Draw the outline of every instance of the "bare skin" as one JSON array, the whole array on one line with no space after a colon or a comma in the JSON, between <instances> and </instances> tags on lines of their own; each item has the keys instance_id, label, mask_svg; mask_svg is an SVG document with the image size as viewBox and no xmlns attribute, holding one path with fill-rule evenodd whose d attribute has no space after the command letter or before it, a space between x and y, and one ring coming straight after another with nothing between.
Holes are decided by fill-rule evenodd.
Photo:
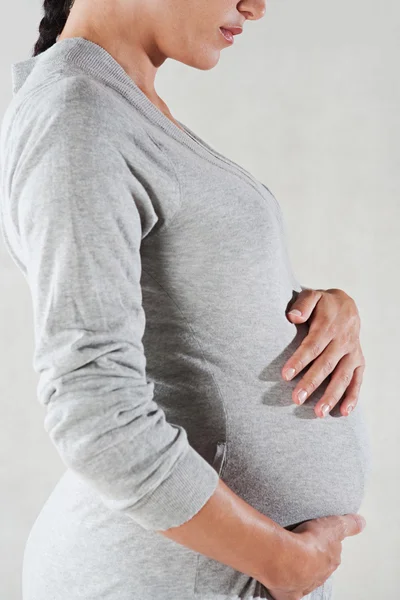
<instances>
[{"instance_id":1,"label":"bare skin","mask_svg":"<svg viewBox=\"0 0 400 600\"><path fill-rule=\"evenodd\" d=\"M150 101L178 127L183 130L155 89L155 75L168 57L198 69L205 70L213 68L218 62L221 50L230 46L218 29L222 26L242 26L246 20L258 20L265 15L265 0L157 0L75 0L66 24L57 41L73 37L82 37L100 45L118 62ZM290 532L257 511L238 496L220 479L214 494L193 518L179 526L158 532L174 541L256 578L268 587L275 600L298 600L323 583L340 564L341 544L345 537L359 534L363 528L362 516L355 514L333 516L310 520Z\"/></svg>"}]
</instances>

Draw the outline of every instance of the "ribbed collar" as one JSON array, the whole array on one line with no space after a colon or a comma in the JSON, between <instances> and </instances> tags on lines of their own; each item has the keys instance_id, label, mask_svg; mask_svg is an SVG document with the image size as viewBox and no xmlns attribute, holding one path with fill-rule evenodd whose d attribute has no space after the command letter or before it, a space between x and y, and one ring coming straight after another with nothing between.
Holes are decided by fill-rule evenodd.
<instances>
[{"instance_id":1,"label":"ribbed collar","mask_svg":"<svg viewBox=\"0 0 400 600\"><path fill-rule=\"evenodd\" d=\"M111 54L95 42L81 37L72 37L58 41L45 51L28 59L13 63L12 67L13 95L17 93L36 64L49 61L56 66L65 61L72 63L88 74L114 88L135 106L140 112L174 138L215 162L222 159L225 163L230 161L211 147L188 127L178 120L177 121L185 130L184 132L177 126L154 104L149 99Z\"/></svg>"}]
</instances>

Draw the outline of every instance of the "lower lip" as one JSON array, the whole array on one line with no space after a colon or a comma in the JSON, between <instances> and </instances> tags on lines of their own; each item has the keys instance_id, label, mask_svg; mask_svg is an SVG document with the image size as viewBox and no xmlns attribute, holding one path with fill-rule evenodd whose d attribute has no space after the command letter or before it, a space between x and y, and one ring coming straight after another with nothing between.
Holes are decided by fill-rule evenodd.
<instances>
[{"instance_id":1,"label":"lower lip","mask_svg":"<svg viewBox=\"0 0 400 600\"><path fill-rule=\"evenodd\" d=\"M234 37L232 33L222 28L219 29L224 38L228 43L233 44L234 40Z\"/></svg>"}]
</instances>

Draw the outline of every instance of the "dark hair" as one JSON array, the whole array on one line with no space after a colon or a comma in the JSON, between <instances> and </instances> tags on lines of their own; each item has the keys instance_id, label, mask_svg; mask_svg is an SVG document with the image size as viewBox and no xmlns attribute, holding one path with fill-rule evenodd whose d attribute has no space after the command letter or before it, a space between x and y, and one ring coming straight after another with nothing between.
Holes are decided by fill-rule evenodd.
<instances>
[{"instance_id":1,"label":"dark hair","mask_svg":"<svg viewBox=\"0 0 400 600\"><path fill-rule=\"evenodd\" d=\"M44 15L39 25L39 37L34 46L32 57L35 56L43 52L56 43L58 35L62 32L70 12L74 0L44 0L43 7Z\"/></svg>"}]
</instances>

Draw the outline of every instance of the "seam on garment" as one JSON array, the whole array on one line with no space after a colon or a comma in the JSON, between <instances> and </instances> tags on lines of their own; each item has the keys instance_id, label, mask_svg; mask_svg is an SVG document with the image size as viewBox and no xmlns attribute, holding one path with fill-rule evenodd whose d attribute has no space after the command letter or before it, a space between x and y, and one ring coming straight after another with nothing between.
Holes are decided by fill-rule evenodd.
<instances>
[{"instance_id":1,"label":"seam on garment","mask_svg":"<svg viewBox=\"0 0 400 600\"><path fill-rule=\"evenodd\" d=\"M279 220L282 230L283 228L283 220L282 209L278 201L275 196L267 186L262 182L260 182L263 187L267 190L274 200L277 211L278 220Z\"/></svg>"},{"instance_id":2,"label":"seam on garment","mask_svg":"<svg viewBox=\"0 0 400 600\"><path fill-rule=\"evenodd\" d=\"M221 478L226 469L226 467L229 461L228 445L229 435L229 424L227 412L225 403L220 389L215 379L213 374L209 368L208 362L205 358L202 346L200 342L196 336L193 330L187 321L182 311L177 303L170 295L161 284L157 281L155 277L149 273L146 269L142 267L142 271L146 273L150 277L151 277L164 293L168 296L175 306L179 311L184 322L191 333L193 339L199 347L204 364L207 366L207 369L213 381L219 397L223 407L225 418L225 433L226 452L225 461L221 472L219 476Z\"/></svg>"},{"instance_id":3,"label":"seam on garment","mask_svg":"<svg viewBox=\"0 0 400 600\"><path fill-rule=\"evenodd\" d=\"M17 118L20 112L25 106L28 100L35 97L39 92L46 88L50 85L53 84L57 77L52 77L49 81L49 79L43 84L34 89L27 93L25 97L21 99L19 106L17 106L13 115L10 115L10 129L8 137L9 143L13 144L15 139L14 134ZM14 145L12 145L10 151L14 149ZM58 71L56 75L59 75Z\"/></svg>"},{"instance_id":4,"label":"seam on garment","mask_svg":"<svg viewBox=\"0 0 400 600\"><path fill-rule=\"evenodd\" d=\"M169 222L163 225L154 233L152 235L153 238L163 232L167 230L169 226L173 221L175 217L178 213L182 206L182 192L181 181L175 166L171 158L168 153L162 145L156 141L150 133L147 133L149 137L154 144L167 160L172 167L177 182L178 188L178 199L177 206L173 212L169 217Z\"/></svg>"},{"instance_id":5,"label":"seam on garment","mask_svg":"<svg viewBox=\"0 0 400 600\"><path fill-rule=\"evenodd\" d=\"M202 152L197 152L191 147L189 148L212 164L216 165L230 173L237 175L244 181L250 184L261 196L265 201L265 199L255 184L260 184L266 188L274 198L275 202L280 210L279 204L276 199L264 183L261 182L239 164L225 156L209 146L206 142L200 141L188 131L186 132L197 144L202 150ZM210 155L214 158L212 159L209 155ZM223 166L219 163L223 163Z\"/></svg>"},{"instance_id":6,"label":"seam on garment","mask_svg":"<svg viewBox=\"0 0 400 600\"><path fill-rule=\"evenodd\" d=\"M215 166L220 168L226 172L237 177L242 181L249 185L259 194L262 199L263 203L268 202L264 195L261 192L258 185L261 185L271 194L278 209L277 214L278 220L282 229L282 222L281 209L277 200L275 197L265 184L255 178L250 174L244 173L239 165L234 164L229 159L225 159L223 156L214 154L214 152L210 150L205 150L215 158L215 160L205 154L199 152L195 152L191 147L188 147L189 150L193 150L200 158L204 158L206 161ZM180 196L178 206L172 215L171 219L175 218L182 207L182 188L180 179L177 170L166 149L160 146L160 143L155 141L152 134L148 133L148 135L153 142L168 159L174 170L178 183ZM153 236L154 237L166 230L168 226L162 226ZM197 142L201 148L203 146Z\"/></svg>"},{"instance_id":7,"label":"seam on garment","mask_svg":"<svg viewBox=\"0 0 400 600\"><path fill-rule=\"evenodd\" d=\"M204 152L196 152L191 146L186 146L198 155L210 163L235 176L249 185L259 194L264 203L266 200L257 185L264 185L255 178L249 173L245 172L241 166L220 154L215 154L213 150L208 149L198 142L197 142ZM168 152L161 148L144 126L141 126L142 131L148 135L153 142L168 160L172 166L178 183L179 191L179 199L178 206L172 214L171 219L174 218L182 207L182 202L181 183L176 168L168 154ZM83 69L74 65L75 69L75 73L67 76L70 77L83 73L96 82L100 83L113 90L122 98L131 105L130 100L125 97L118 89L109 83L91 73L89 74ZM50 81L48 80L42 85L31 92L22 102L24 104L27 99L31 97L34 92L38 92L58 78L61 79L65 77L61 58L61 66L55 77ZM155 236L167 229L168 224L166 227L162 226L154 235ZM20 111L21 105L15 115Z\"/></svg>"},{"instance_id":8,"label":"seam on garment","mask_svg":"<svg viewBox=\"0 0 400 600\"><path fill-rule=\"evenodd\" d=\"M227 162L223 159L217 157L217 161L214 161L206 156L199 155L203 158L212 164L231 174L236 176L243 181L252 187L260 196L264 203L266 200L260 190L255 183L261 183L256 180L253 176L246 174L240 171L240 167ZM218 160L224 164L217 162Z\"/></svg>"},{"instance_id":9,"label":"seam on garment","mask_svg":"<svg viewBox=\"0 0 400 600\"><path fill-rule=\"evenodd\" d=\"M58 71L55 76L46 80L46 82L27 93L25 97L22 98L20 104L16 108L14 113L10 117L10 128L8 136L8 143L10 146L10 152L12 152L14 148L15 139L14 135L17 119L21 110L25 107L27 101L35 97L38 93L52 84L59 78L60 73ZM14 250L11 244L11 241L6 230L5 225L2 224L1 229L4 241L15 263L22 271L24 276L27 277L27 269L25 265ZM9 225L13 231L22 255L22 249L20 243L20 237L14 227L11 218L9 220ZM3 205L5 207L4 203L2 200L0 212L2 221L3 223L4 221ZM14 172L11 178L11 193L12 191Z\"/></svg>"},{"instance_id":10,"label":"seam on garment","mask_svg":"<svg viewBox=\"0 0 400 600\"><path fill-rule=\"evenodd\" d=\"M240 165L235 163L228 158L214 151L203 146L203 144L194 139L192 135L188 133L189 136L198 144L202 151L195 152L197 151L190 146L185 146L199 157L204 159L211 164L231 174L235 175L240 179L251 186L261 197L264 203L266 200L257 185L262 185L273 195L267 187L262 182L257 180L251 173L247 173ZM174 169L179 185L181 191L180 179L175 166L168 155L168 151L164 151L164 155L167 156ZM118 93L129 103L131 102L114 87L110 86ZM146 131L147 134L157 146L161 149L150 133ZM177 210L173 214L174 217L182 206L182 195L181 200ZM275 197L273 198L278 205L278 203Z\"/></svg>"},{"instance_id":11,"label":"seam on garment","mask_svg":"<svg viewBox=\"0 0 400 600\"><path fill-rule=\"evenodd\" d=\"M218 160L220 160L224 163L233 168L238 170L246 177L258 181L253 175L238 163L237 163L228 157L224 155L210 145L205 141L200 138L186 126L185 127L186 132L190 136L203 151L205 150L208 154L210 154Z\"/></svg>"},{"instance_id":12,"label":"seam on garment","mask_svg":"<svg viewBox=\"0 0 400 600\"><path fill-rule=\"evenodd\" d=\"M281 209L276 198L264 183L255 179L249 174L242 173L239 166L233 165L222 158L216 157L215 161L210 158L199 153L195 153L202 158L203 158L213 165L232 175L237 176L240 180L249 185L258 193L261 198L263 203L269 204L267 199L261 192L257 184L263 186L272 196L278 208L277 215L277 219L282 231L283 227L281 212L280 214ZM155 141L150 133L148 133L149 137L169 161L172 166L175 173L179 188L179 200L177 208L172 214L170 223L168 225L160 227L155 233L151 234L154 237L167 230L169 225L178 214L179 210L183 208L182 193L182 188L180 178L176 168L168 154L168 152Z\"/></svg>"},{"instance_id":13,"label":"seam on garment","mask_svg":"<svg viewBox=\"0 0 400 600\"><path fill-rule=\"evenodd\" d=\"M269 204L267 199L261 192L258 185L262 185L271 195L274 199L275 204L277 204L279 209L277 215L279 223L282 229L282 218L280 212L280 207L275 197L265 185L250 174L244 173L241 169L240 165L235 165L228 159L212 154L213 158L215 155L215 160L213 160L209 157L200 153L196 153L200 158L204 158L209 163L239 178L240 180L249 185L258 193L261 198L263 203Z\"/></svg>"},{"instance_id":14,"label":"seam on garment","mask_svg":"<svg viewBox=\"0 0 400 600\"><path fill-rule=\"evenodd\" d=\"M204 152L196 152L193 148L188 146L188 148L207 161L216 166L238 177L243 181L248 183L261 197L264 203L266 199L260 191L256 184L263 184L257 180L249 173L245 173L242 167L238 164L236 164L228 158L205 147L201 143L197 142ZM51 84L56 80L65 78L65 73L63 70L63 60L61 57L60 62L60 69L51 80L47 79L46 82L33 90L23 99L14 116L14 119L22 107L28 99L41 90ZM109 83L91 73L89 74L83 69L74 65L75 74L67 75L67 77L71 77L77 74L85 73L91 79L96 81L117 92L126 102L131 103L118 89ZM141 127L164 155L167 156L170 163L173 167L178 183L180 196L178 205L171 218L175 217L182 205L181 185L180 180L173 162L168 155L157 143L144 127ZM158 235L161 230L165 230L165 227L161 227L154 235Z\"/></svg>"},{"instance_id":15,"label":"seam on garment","mask_svg":"<svg viewBox=\"0 0 400 600\"><path fill-rule=\"evenodd\" d=\"M225 452L225 459L220 473L219 474L219 478L221 478L227 467L229 460L229 424L226 406L221 391L213 374L209 368L208 363L204 355L203 349L193 330L185 318L182 311L177 303L157 280L157 279L142 266L142 271L150 277L170 299L181 315L184 322L191 333L193 339L199 347L203 361L213 381L224 410L225 420L225 443L226 447ZM193 598L197 598L196 589L199 571L199 565L200 559L205 556L199 553L196 560L193 587Z\"/></svg>"},{"instance_id":16,"label":"seam on garment","mask_svg":"<svg viewBox=\"0 0 400 600\"><path fill-rule=\"evenodd\" d=\"M36 95L38 93L52 84L59 79L63 78L62 72L58 71L54 75L49 77L44 83L26 93L25 97L22 98L20 105L16 109L14 114L12 118L13 120L13 124L21 109L25 106L26 102Z\"/></svg>"},{"instance_id":17,"label":"seam on garment","mask_svg":"<svg viewBox=\"0 0 400 600\"><path fill-rule=\"evenodd\" d=\"M237 167L226 162L223 158L216 158L215 162L206 156L204 156L199 153L198 155L206 160L213 165L239 178L240 180L249 185L258 193L261 198L263 203L269 205L268 199L262 194L257 184L262 185L271 195L274 199L275 205L276 203L280 209L276 211L272 209L274 213L278 212L277 216L277 219L280 226L281 230L283 230L282 216L281 217L280 210L281 210L277 200L270 190L260 181L257 180L251 176L241 172L239 167ZM219 164L218 160L222 162L224 164ZM175 211L174 216L178 213ZM153 235L157 235L160 231ZM162 230L166 230L163 227Z\"/></svg>"},{"instance_id":18,"label":"seam on garment","mask_svg":"<svg viewBox=\"0 0 400 600\"><path fill-rule=\"evenodd\" d=\"M240 171L242 174L242 180L253 180L253 176L245 171L240 165L235 163L215 150L211 149L211 147L207 148L201 143L194 139L201 149L197 152L192 146L184 145L199 156L204 158L213 164L222 168L224 168L218 163L221 162L231 167L231 169L225 169L228 171L237 175L236 170ZM86 65L81 65L77 66L69 61L69 57L59 57L58 60L62 65L65 60L69 65L73 64L74 68L81 72L83 72L92 79L113 90L126 102L130 104L136 106L134 102L123 93L121 91L114 83L109 81L104 77L92 72ZM167 134L168 134L162 126L158 126ZM193 138L191 134L187 132L188 137ZM260 194L263 197L257 188L253 186ZM148 122L154 123L150 118ZM147 114L144 115L148 118Z\"/></svg>"},{"instance_id":19,"label":"seam on garment","mask_svg":"<svg viewBox=\"0 0 400 600\"><path fill-rule=\"evenodd\" d=\"M173 170L177 184L178 196L177 206L170 216L168 218L169 223L161 226L155 233L148 232L153 238L167 229L169 225L173 220L180 209L182 204L182 199L181 182L174 164L171 158L165 150L153 137L146 129L143 125L139 125L141 132L145 136L147 135L157 148L167 160ZM96 76L92 73L88 73L85 69L73 65L74 72L68 75L63 77L64 71L61 71L61 79L68 77L81 77L85 80L96 85L100 84L105 86L105 88L117 93L119 98L127 102L131 107L132 105L126 97L116 88L101 78Z\"/></svg>"},{"instance_id":20,"label":"seam on garment","mask_svg":"<svg viewBox=\"0 0 400 600\"><path fill-rule=\"evenodd\" d=\"M45 88L60 80L69 79L73 77L82 77L85 81L89 80L89 83L95 82L93 84L103 83L103 81L91 75L87 76L86 72L82 72L80 68L75 68L73 73L66 75L62 65L60 70L47 79L46 82L32 90L21 100L21 103L16 110L11 122L11 133L13 132L18 114L28 101L34 97ZM168 218L168 223L164 225L161 225L157 232L150 234L154 237L167 229L169 225L173 220L180 209L182 204L182 195L181 182L174 164L171 158L162 146L156 142L152 135L147 132L145 128L141 125L141 130L143 134L148 136L156 147L168 161L175 175L177 186L177 205L175 209ZM121 98L125 99L123 95L119 94ZM115 90L115 88L108 86L110 89ZM13 140L13 135L9 137ZM18 258L18 264L20 262Z\"/></svg>"},{"instance_id":21,"label":"seam on garment","mask_svg":"<svg viewBox=\"0 0 400 600\"><path fill-rule=\"evenodd\" d=\"M182 204L181 182L174 164L171 158L165 150L152 136L143 125L138 125L145 138L146 134L159 151L167 160L172 167L176 179L178 190L178 199L177 206L170 216L168 217L169 223L164 225L161 225L157 232L148 232L152 237L156 237L160 233L166 230L180 209ZM114 85L93 73L88 71L83 67L78 67L64 58L69 66L73 65L74 74L69 76L81 76L86 81L92 82L96 85L104 86L107 91L109 90L117 94L118 98L122 100L124 104L128 104L132 108L132 102L123 94Z\"/></svg>"},{"instance_id":22,"label":"seam on garment","mask_svg":"<svg viewBox=\"0 0 400 600\"><path fill-rule=\"evenodd\" d=\"M142 134L146 137L146 134L162 155L166 158L173 170L177 184L178 196L177 206L170 216L168 216L168 223L160 226L158 230L153 233L150 230L149 234L153 237L166 230L180 209L181 208L182 200L181 183L175 166L172 160L161 146L157 143L153 137L146 129L143 125L138 125ZM119 92L119 90L112 85L92 73L88 73L85 69L73 65L74 73L67 76L70 77L81 77L86 82L90 84L94 83L95 86L102 85L107 89L117 93L119 98L127 102L132 106L125 96ZM102 95L98 93L99 97Z\"/></svg>"}]
</instances>

